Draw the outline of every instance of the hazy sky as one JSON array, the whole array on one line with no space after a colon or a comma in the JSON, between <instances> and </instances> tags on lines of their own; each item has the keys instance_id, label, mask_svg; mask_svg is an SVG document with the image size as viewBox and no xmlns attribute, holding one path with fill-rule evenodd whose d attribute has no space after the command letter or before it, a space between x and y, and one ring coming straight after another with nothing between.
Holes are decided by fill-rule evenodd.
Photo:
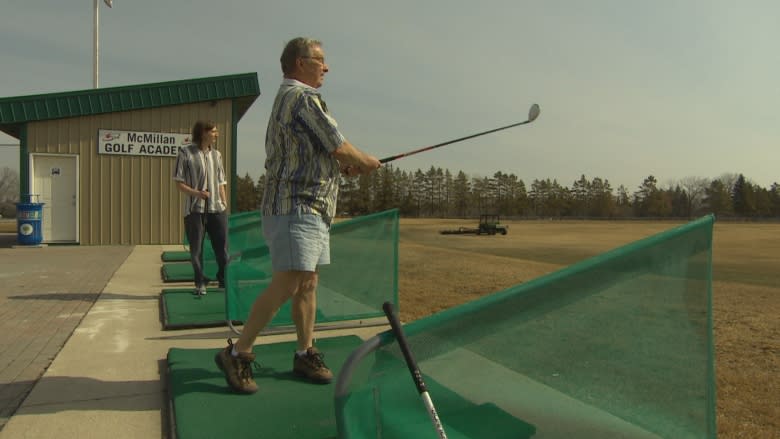
<instances>
[{"instance_id":1,"label":"hazy sky","mask_svg":"<svg viewBox=\"0 0 780 439\"><path fill-rule=\"evenodd\" d=\"M330 71L321 90L342 131L351 142L380 158L525 120L531 103L538 103L543 111L537 122L398 160L394 165L408 171L438 167L475 176L491 176L495 172L513 173L530 185L534 179L554 178L567 187L581 176L607 178L615 189L623 183L631 193L651 174L664 186L685 177L715 178L725 173L740 173L765 188L780 180L780 117L779 1L773 0L534 0L478 1L368 0L289 1L114 0L112 9L100 3L100 86L111 87L257 71L262 94L239 123L238 172L258 177L263 171L265 125L281 75L278 59L285 42L300 35L322 39ZM93 0L0 0L0 98L92 88ZM18 148L0 146L0 166L18 167ZM0 133L0 145L17 141Z\"/></svg>"}]
</instances>

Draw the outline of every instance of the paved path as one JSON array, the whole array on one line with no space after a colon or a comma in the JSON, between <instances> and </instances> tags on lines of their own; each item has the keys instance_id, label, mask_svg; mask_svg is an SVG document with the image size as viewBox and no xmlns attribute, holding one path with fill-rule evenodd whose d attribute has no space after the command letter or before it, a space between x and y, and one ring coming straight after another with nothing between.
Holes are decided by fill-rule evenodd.
<instances>
[{"instance_id":1,"label":"paved path","mask_svg":"<svg viewBox=\"0 0 780 439\"><path fill-rule=\"evenodd\" d=\"M160 289L174 285L162 283L160 272L162 251L176 249L181 246L138 245L133 247L114 247L78 246L14 249L0 247L0 313L8 313L17 322L3 328L0 337L2 366L14 377L3 382L2 391L10 394L2 402L14 416L5 415L0 439L106 439L167 438L170 430L166 373L166 357L170 347L220 349L231 334L228 328L208 328L173 331L163 330L160 318L159 299ZM318 337L354 334L365 339L388 328L380 326L323 331ZM259 337L258 343L271 343L295 340L294 332ZM17 367L18 372L11 374L11 367ZM31 357L24 361L19 358L26 355ZM29 310L38 307L33 316Z\"/></svg>"},{"instance_id":2,"label":"paved path","mask_svg":"<svg viewBox=\"0 0 780 439\"><path fill-rule=\"evenodd\" d=\"M49 366L89 310L114 273L132 252L133 246L53 246L38 248L12 248L16 243L16 234L0 234L0 431Z\"/></svg>"}]
</instances>

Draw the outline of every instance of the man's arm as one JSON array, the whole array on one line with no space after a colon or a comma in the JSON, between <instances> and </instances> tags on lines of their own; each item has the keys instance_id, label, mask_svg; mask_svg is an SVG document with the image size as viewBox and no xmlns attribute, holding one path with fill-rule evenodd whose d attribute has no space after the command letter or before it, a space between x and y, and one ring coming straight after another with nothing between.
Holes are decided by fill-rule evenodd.
<instances>
[{"instance_id":1,"label":"man's arm","mask_svg":"<svg viewBox=\"0 0 780 439\"><path fill-rule=\"evenodd\" d=\"M196 190L191 187L182 181L177 181L177 187L180 192L203 199L207 199L209 196L209 191L202 191ZM224 191L224 186L222 186L220 190Z\"/></svg>"},{"instance_id":2,"label":"man's arm","mask_svg":"<svg viewBox=\"0 0 780 439\"><path fill-rule=\"evenodd\" d=\"M227 207L226 185L226 184L227 183L223 184L220 184L219 187L220 196L223 204Z\"/></svg>"},{"instance_id":3,"label":"man's arm","mask_svg":"<svg viewBox=\"0 0 780 439\"><path fill-rule=\"evenodd\" d=\"M349 142L345 140L332 154L342 164L342 170L349 175L367 174L379 168L381 165L378 159L371 155L367 154L360 150Z\"/></svg>"}]
</instances>

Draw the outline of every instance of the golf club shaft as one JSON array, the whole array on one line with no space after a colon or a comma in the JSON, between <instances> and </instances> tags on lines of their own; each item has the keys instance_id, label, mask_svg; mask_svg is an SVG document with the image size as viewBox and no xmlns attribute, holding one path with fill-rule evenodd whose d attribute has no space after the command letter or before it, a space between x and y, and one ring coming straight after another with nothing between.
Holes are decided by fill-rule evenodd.
<instances>
[{"instance_id":1,"label":"golf club shaft","mask_svg":"<svg viewBox=\"0 0 780 439\"><path fill-rule=\"evenodd\" d=\"M516 123L486 131L437 144L400 154L380 159L380 163L382 164L415 154L433 149L454 143L466 140L488 134L503 130L521 125L527 124L533 121L538 117L539 111L538 105L534 104L531 108L528 119L522 122Z\"/></svg>"},{"instance_id":2,"label":"golf club shaft","mask_svg":"<svg viewBox=\"0 0 780 439\"><path fill-rule=\"evenodd\" d=\"M417 363L412 354L402 327L398 318L395 314L391 303L386 301L383 305L383 310L387 317L400 348L402 352L414 382L422 399L434 427L440 439L447 439L444 429L428 392Z\"/></svg>"}]
</instances>

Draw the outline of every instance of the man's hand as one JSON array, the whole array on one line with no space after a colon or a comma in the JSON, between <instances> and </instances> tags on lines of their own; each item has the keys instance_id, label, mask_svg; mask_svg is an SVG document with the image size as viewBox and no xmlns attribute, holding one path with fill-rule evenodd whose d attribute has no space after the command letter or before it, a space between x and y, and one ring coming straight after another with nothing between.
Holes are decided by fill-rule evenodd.
<instances>
[{"instance_id":1,"label":"man's hand","mask_svg":"<svg viewBox=\"0 0 780 439\"><path fill-rule=\"evenodd\" d=\"M349 177L353 177L358 175L361 173L359 167L350 165L346 165L341 167L341 173L345 176Z\"/></svg>"},{"instance_id":2,"label":"man's hand","mask_svg":"<svg viewBox=\"0 0 780 439\"><path fill-rule=\"evenodd\" d=\"M210 194L208 191L197 191L197 192L196 196L201 199L206 200L209 198Z\"/></svg>"},{"instance_id":3,"label":"man's hand","mask_svg":"<svg viewBox=\"0 0 780 439\"><path fill-rule=\"evenodd\" d=\"M366 163L365 167L366 171L365 173L369 173L380 168L381 166L381 162L376 157L369 155L367 155L366 160L365 158Z\"/></svg>"},{"instance_id":4,"label":"man's hand","mask_svg":"<svg viewBox=\"0 0 780 439\"><path fill-rule=\"evenodd\" d=\"M356 165L346 165L341 167L341 173L348 177L352 177L357 176L362 174L367 175L379 168L381 165L378 160L368 160L367 166L365 165L360 166Z\"/></svg>"},{"instance_id":5,"label":"man's hand","mask_svg":"<svg viewBox=\"0 0 780 439\"><path fill-rule=\"evenodd\" d=\"M341 173L347 176L354 176L362 174L366 175L380 168L382 163L375 157L359 150L346 140L332 153L341 164L340 169Z\"/></svg>"}]
</instances>

